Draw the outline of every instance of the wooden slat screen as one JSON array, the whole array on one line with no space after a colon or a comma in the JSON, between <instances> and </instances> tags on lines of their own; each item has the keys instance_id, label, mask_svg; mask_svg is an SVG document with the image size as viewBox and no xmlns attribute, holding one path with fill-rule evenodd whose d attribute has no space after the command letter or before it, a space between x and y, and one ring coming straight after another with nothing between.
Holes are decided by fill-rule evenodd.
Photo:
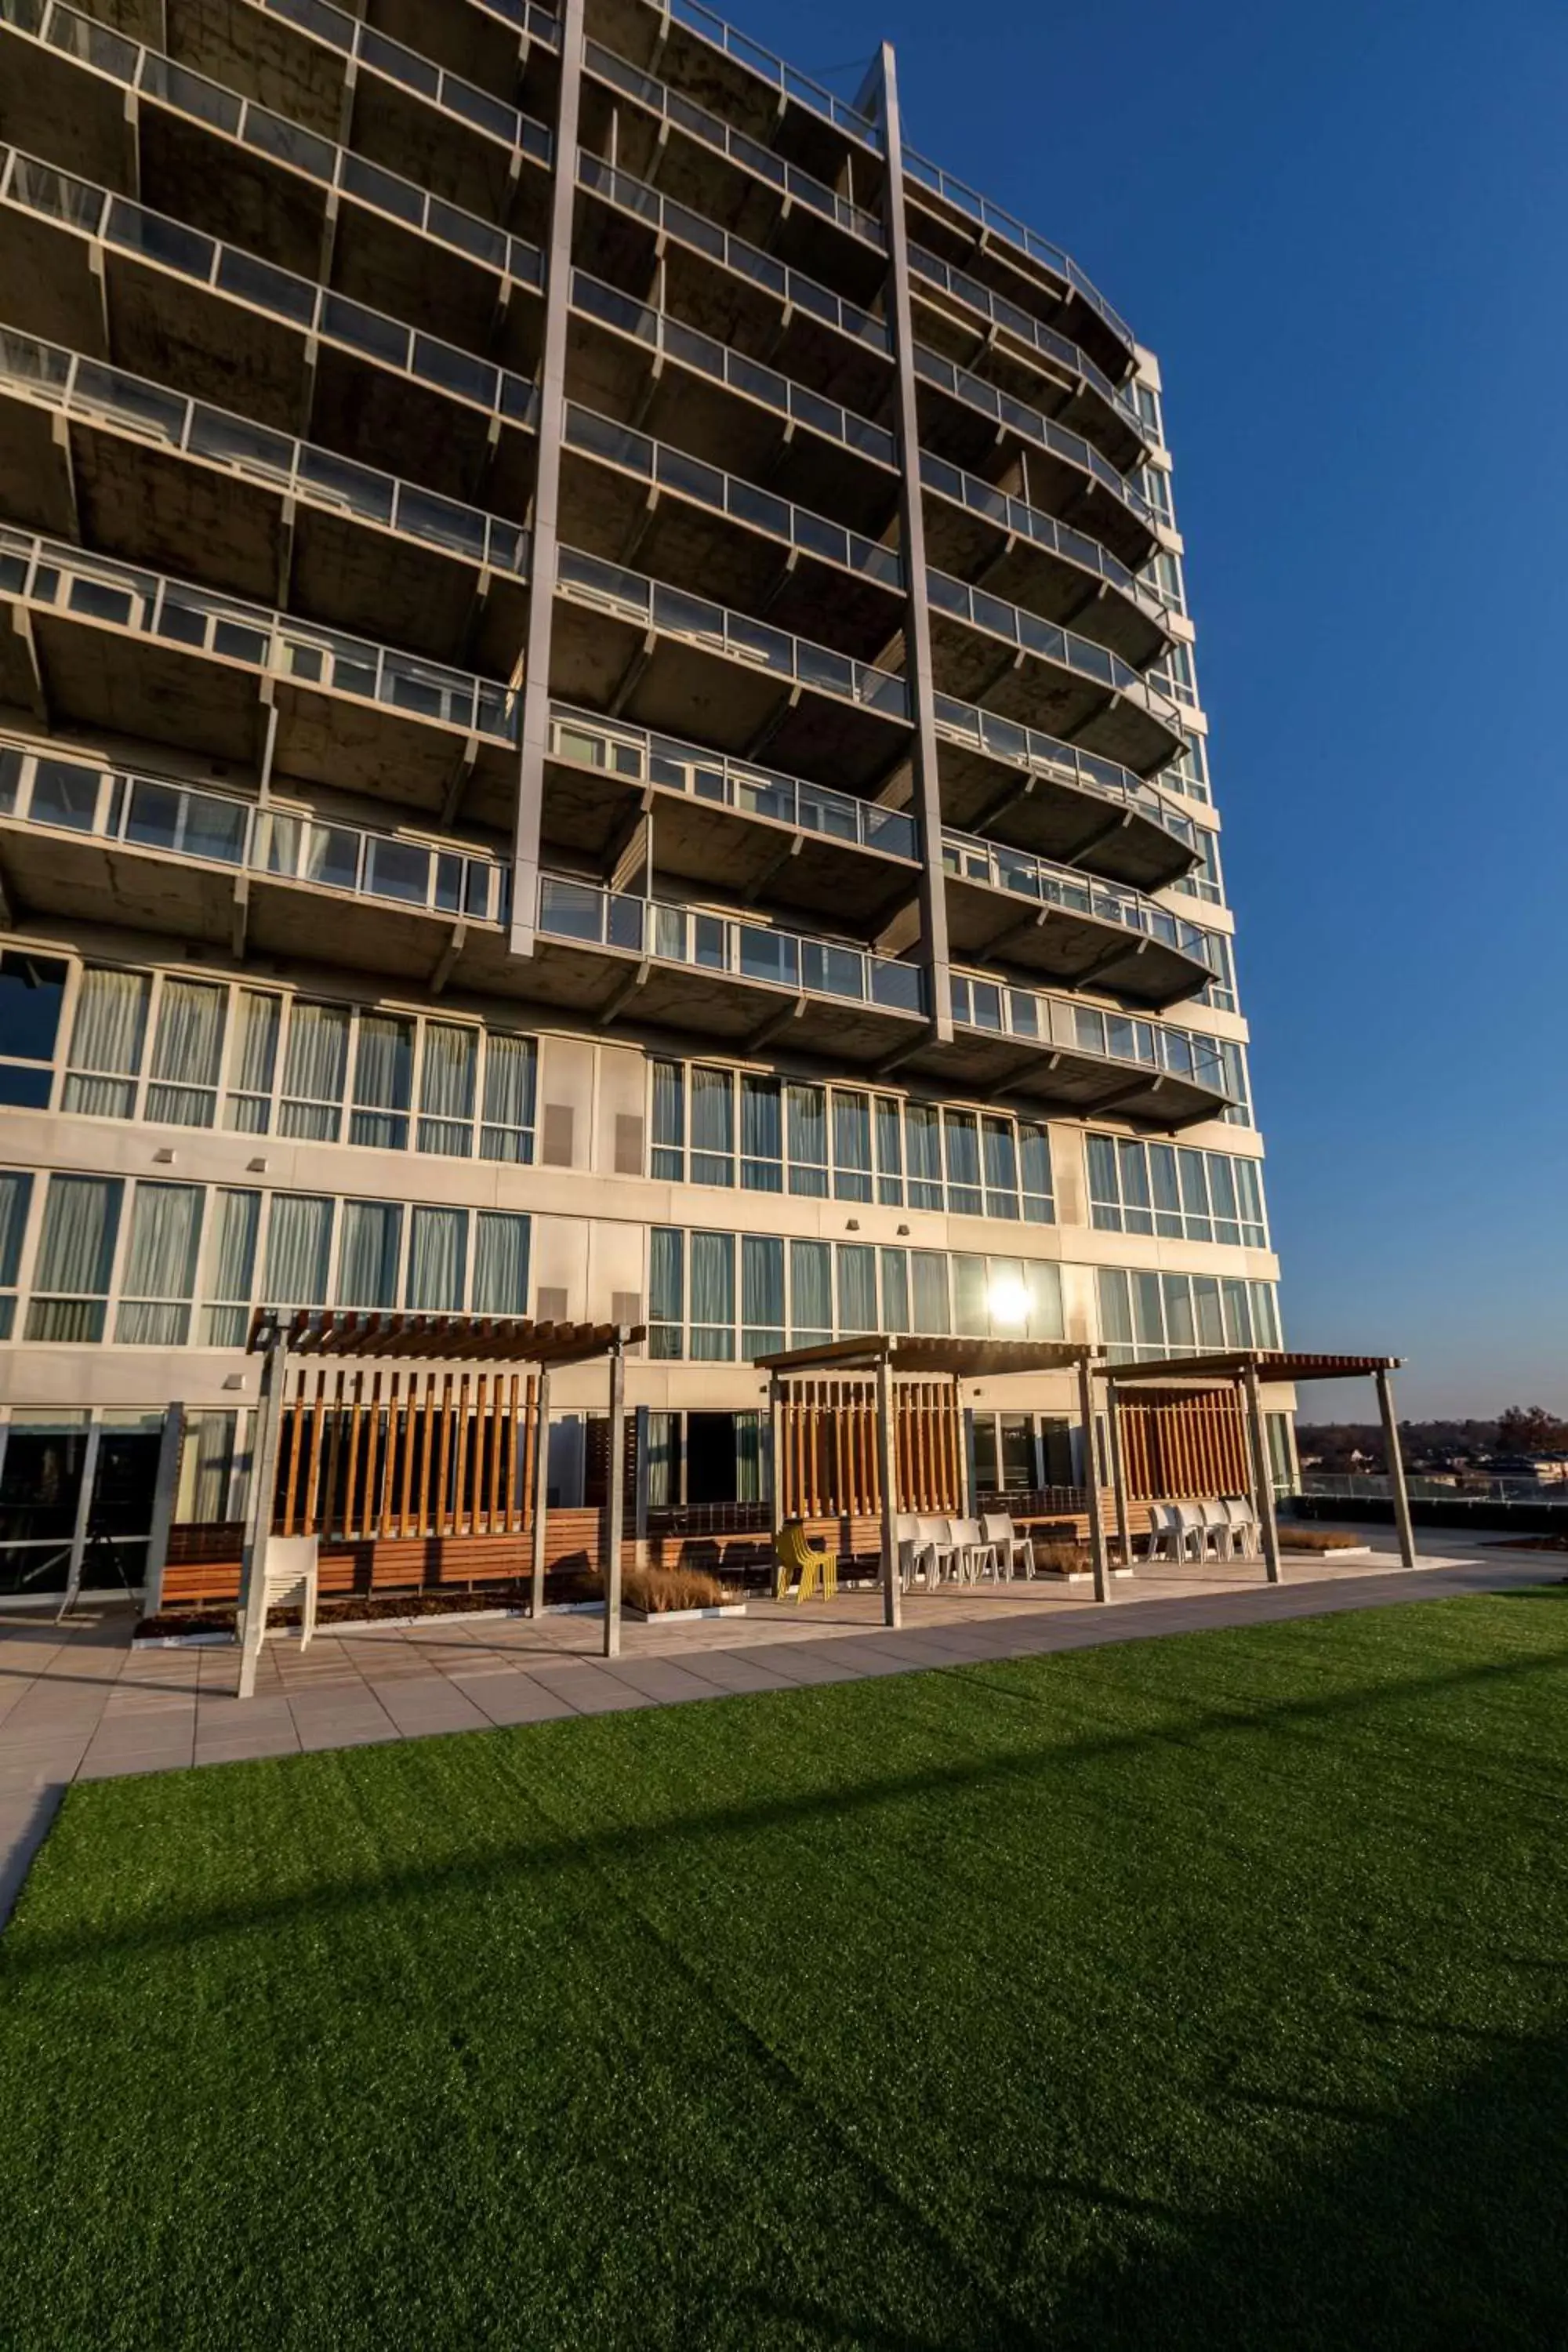
<instances>
[{"instance_id":1,"label":"wooden slat screen","mask_svg":"<svg viewBox=\"0 0 1568 2352\"><path fill-rule=\"evenodd\" d=\"M283 1412L273 1531L339 1541L520 1535L531 1525L536 1443L536 1380L504 1371L468 1373L325 1369L300 1366Z\"/></svg>"},{"instance_id":2,"label":"wooden slat screen","mask_svg":"<svg viewBox=\"0 0 1568 2352\"><path fill-rule=\"evenodd\" d=\"M780 1421L780 1462L775 1467L779 1518L879 1517L882 1507L874 1382L866 1379L805 1378L784 1383ZM962 1508L963 1433L955 1384L949 1381L899 1380L892 1390L898 1487L895 1508L917 1514L954 1515Z\"/></svg>"},{"instance_id":3,"label":"wooden slat screen","mask_svg":"<svg viewBox=\"0 0 1568 2352\"><path fill-rule=\"evenodd\" d=\"M1152 1389L1122 1397L1121 1410L1128 1493L1134 1498L1199 1498L1247 1494L1252 1484L1244 1418L1239 1399L1229 1390L1190 1391Z\"/></svg>"}]
</instances>

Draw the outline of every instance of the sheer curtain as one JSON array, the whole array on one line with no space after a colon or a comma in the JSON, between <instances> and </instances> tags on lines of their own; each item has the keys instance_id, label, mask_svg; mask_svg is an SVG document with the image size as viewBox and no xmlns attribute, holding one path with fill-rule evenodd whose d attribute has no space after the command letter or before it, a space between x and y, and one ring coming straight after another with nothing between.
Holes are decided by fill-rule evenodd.
<instances>
[{"instance_id":1,"label":"sheer curtain","mask_svg":"<svg viewBox=\"0 0 1568 2352\"><path fill-rule=\"evenodd\" d=\"M209 1129L215 1124L216 1092L220 1074L227 996L226 988L172 979L163 983L145 1112L148 1119Z\"/></svg>"},{"instance_id":2,"label":"sheer curtain","mask_svg":"<svg viewBox=\"0 0 1568 2352\"><path fill-rule=\"evenodd\" d=\"M349 1200L342 1202L342 1230L337 1287L338 1304L352 1307L390 1307L396 1304L402 1217L400 1203Z\"/></svg>"},{"instance_id":3,"label":"sheer curtain","mask_svg":"<svg viewBox=\"0 0 1568 2352\"><path fill-rule=\"evenodd\" d=\"M1032 1122L1019 1122L1018 1135L1025 1219L1032 1222L1047 1223L1054 1221L1053 1180L1048 1129Z\"/></svg>"},{"instance_id":4,"label":"sheer curtain","mask_svg":"<svg viewBox=\"0 0 1568 2352\"><path fill-rule=\"evenodd\" d=\"M734 1235L726 1234L695 1233L690 1236L690 1317L692 1358L704 1360L732 1360L734 1353Z\"/></svg>"},{"instance_id":5,"label":"sheer curtain","mask_svg":"<svg viewBox=\"0 0 1568 2352\"><path fill-rule=\"evenodd\" d=\"M684 1352L684 1234L678 1229L654 1227L649 1234L649 1297L650 1353L655 1359L678 1360Z\"/></svg>"},{"instance_id":6,"label":"sheer curtain","mask_svg":"<svg viewBox=\"0 0 1568 2352\"><path fill-rule=\"evenodd\" d=\"M237 1034L226 1109L226 1125L238 1132L264 1134L269 1130L282 1000L265 992L242 991L237 1016Z\"/></svg>"},{"instance_id":7,"label":"sheer curtain","mask_svg":"<svg viewBox=\"0 0 1568 2352\"><path fill-rule=\"evenodd\" d=\"M119 1180L56 1174L49 1181L26 1337L39 1341L97 1342L103 1337L107 1299L119 1230L123 1187Z\"/></svg>"},{"instance_id":8,"label":"sheer curtain","mask_svg":"<svg viewBox=\"0 0 1568 2352\"><path fill-rule=\"evenodd\" d=\"M739 1412L734 1416L736 1452L736 1499L741 1502L758 1502L763 1499L763 1460L766 1429L765 1416L759 1411Z\"/></svg>"},{"instance_id":9,"label":"sheer curtain","mask_svg":"<svg viewBox=\"0 0 1568 2352\"><path fill-rule=\"evenodd\" d=\"M745 1189L774 1192L783 1191L783 1155L780 1093L777 1080L753 1076L742 1076L742 1184Z\"/></svg>"},{"instance_id":10,"label":"sheer curtain","mask_svg":"<svg viewBox=\"0 0 1568 2352\"><path fill-rule=\"evenodd\" d=\"M274 1194L268 1222L265 1288L265 1300L272 1305L318 1307L327 1303L334 1202L330 1197Z\"/></svg>"},{"instance_id":11,"label":"sheer curtain","mask_svg":"<svg viewBox=\"0 0 1568 2352\"><path fill-rule=\"evenodd\" d=\"M733 1184L733 1079L730 1072L697 1066L691 1071L691 1181L701 1185L728 1186Z\"/></svg>"},{"instance_id":12,"label":"sheer curtain","mask_svg":"<svg viewBox=\"0 0 1568 2352\"><path fill-rule=\"evenodd\" d=\"M791 1345L797 1347L829 1339L833 1335L830 1248L826 1243L795 1240L790 1245L791 1305Z\"/></svg>"},{"instance_id":13,"label":"sheer curtain","mask_svg":"<svg viewBox=\"0 0 1568 2352\"><path fill-rule=\"evenodd\" d=\"M869 1098L865 1095L835 1089L833 1097L833 1140L835 1196L859 1202L869 1202L872 1196L870 1120Z\"/></svg>"},{"instance_id":14,"label":"sheer curtain","mask_svg":"<svg viewBox=\"0 0 1568 2352\"><path fill-rule=\"evenodd\" d=\"M281 1134L304 1139L333 1141L338 1138L346 1084L350 1015L345 1008L297 1002L291 1006L284 1071Z\"/></svg>"},{"instance_id":15,"label":"sheer curtain","mask_svg":"<svg viewBox=\"0 0 1568 2352\"><path fill-rule=\"evenodd\" d=\"M912 1104L906 1107L905 1124L910 1206L939 1209L942 1206L941 1142L939 1113L930 1107Z\"/></svg>"},{"instance_id":16,"label":"sheer curtain","mask_svg":"<svg viewBox=\"0 0 1568 2352\"><path fill-rule=\"evenodd\" d=\"M1013 1219L1019 1215L1017 1196L1018 1181L1017 1156L1012 1122L1007 1118L988 1118L983 1121L984 1170L985 1191L985 1213L988 1216Z\"/></svg>"},{"instance_id":17,"label":"sheer curtain","mask_svg":"<svg viewBox=\"0 0 1568 2352\"><path fill-rule=\"evenodd\" d=\"M908 1253L901 1249L885 1248L879 1252L883 1328L891 1333L907 1333L910 1328L910 1310Z\"/></svg>"},{"instance_id":18,"label":"sheer curtain","mask_svg":"<svg viewBox=\"0 0 1568 2352\"><path fill-rule=\"evenodd\" d=\"M458 1209L419 1207L413 1211L405 1303L412 1308L427 1311L459 1312L464 1308L467 1264L468 1213Z\"/></svg>"},{"instance_id":19,"label":"sheer curtain","mask_svg":"<svg viewBox=\"0 0 1568 2352\"><path fill-rule=\"evenodd\" d=\"M685 1114L684 1106L684 1066L678 1062L656 1061L653 1066L652 1108L653 1176L668 1181L683 1181L684 1175Z\"/></svg>"},{"instance_id":20,"label":"sheer curtain","mask_svg":"<svg viewBox=\"0 0 1568 2352\"><path fill-rule=\"evenodd\" d=\"M481 1158L489 1160L525 1164L531 1160L535 1093L535 1049L532 1040L510 1033L487 1033Z\"/></svg>"},{"instance_id":21,"label":"sheer curtain","mask_svg":"<svg viewBox=\"0 0 1568 2352\"><path fill-rule=\"evenodd\" d=\"M474 1313L521 1317L527 1315L530 1258L530 1219L524 1215L480 1211L476 1219L473 1294Z\"/></svg>"},{"instance_id":22,"label":"sheer curtain","mask_svg":"<svg viewBox=\"0 0 1568 2352\"><path fill-rule=\"evenodd\" d=\"M1026 1261L1025 1265L1025 1285L1029 1297L1028 1336L1034 1339L1058 1339L1065 1337L1060 1271L1054 1262Z\"/></svg>"},{"instance_id":23,"label":"sheer curtain","mask_svg":"<svg viewBox=\"0 0 1568 2352\"><path fill-rule=\"evenodd\" d=\"M17 1280L21 1251L34 1181L30 1172L0 1170L0 1287L14 1288Z\"/></svg>"},{"instance_id":24,"label":"sheer curtain","mask_svg":"<svg viewBox=\"0 0 1568 2352\"><path fill-rule=\"evenodd\" d=\"M878 1199L883 1205L903 1205L902 1165L902 1108L898 1097L877 1097L876 1101L876 1140L879 1174Z\"/></svg>"},{"instance_id":25,"label":"sheer curtain","mask_svg":"<svg viewBox=\"0 0 1568 2352\"><path fill-rule=\"evenodd\" d=\"M838 1330L844 1336L871 1332L879 1328L877 1311L876 1256L872 1247L858 1244L838 1244L837 1252L838 1296Z\"/></svg>"},{"instance_id":26,"label":"sheer curtain","mask_svg":"<svg viewBox=\"0 0 1568 2352\"><path fill-rule=\"evenodd\" d=\"M669 1411L649 1410L647 1419L647 1502L651 1508L668 1508L675 1502L677 1457L679 1440L679 1416Z\"/></svg>"},{"instance_id":27,"label":"sheer curtain","mask_svg":"<svg viewBox=\"0 0 1568 2352\"><path fill-rule=\"evenodd\" d=\"M748 1358L782 1350L785 1343L784 1268L783 1239L750 1234L742 1237L742 1354Z\"/></svg>"},{"instance_id":28,"label":"sheer curtain","mask_svg":"<svg viewBox=\"0 0 1568 2352\"><path fill-rule=\"evenodd\" d=\"M453 1156L472 1157L479 1043L478 1030L431 1022L425 1028L421 1073L418 1147L423 1151Z\"/></svg>"},{"instance_id":29,"label":"sheer curtain","mask_svg":"<svg viewBox=\"0 0 1568 2352\"><path fill-rule=\"evenodd\" d=\"M245 1345L253 1288L261 1200L259 1191L219 1191L209 1229L205 1281L204 1341L210 1346L237 1347Z\"/></svg>"},{"instance_id":30,"label":"sheer curtain","mask_svg":"<svg viewBox=\"0 0 1568 2352\"><path fill-rule=\"evenodd\" d=\"M827 1194L826 1094L821 1087L792 1083L787 1089L787 1125L790 1168L789 1189L792 1193L820 1197Z\"/></svg>"},{"instance_id":31,"label":"sheer curtain","mask_svg":"<svg viewBox=\"0 0 1568 2352\"><path fill-rule=\"evenodd\" d=\"M197 1186L142 1182L136 1186L115 1336L119 1343L154 1346L183 1346L188 1334L201 1223L203 1189Z\"/></svg>"},{"instance_id":32,"label":"sheer curtain","mask_svg":"<svg viewBox=\"0 0 1568 2352\"><path fill-rule=\"evenodd\" d=\"M362 1013L359 1020L350 1140L353 1144L385 1149L403 1149L406 1147L412 1080L413 1029L410 1021L383 1014Z\"/></svg>"},{"instance_id":33,"label":"sheer curtain","mask_svg":"<svg viewBox=\"0 0 1568 2352\"><path fill-rule=\"evenodd\" d=\"M945 1337L950 1328L946 1256L940 1253L915 1251L911 1253L912 1289L912 1329L918 1334Z\"/></svg>"},{"instance_id":34,"label":"sheer curtain","mask_svg":"<svg viewBox=\"0 0 1568 2352\"><path fill-rule=\"evenodd\" d=\"M982 1257L966 1255L954 1255L951 1260L953 1304L953 1327L960 1336L980 1338L991 1336L987 1260ZM1000 1280L1017 1283L1018 1269L1016 1262L997 1261ZM1016 1334L1016 1324L1009 1328Z\"/></svg>"},{"instance_id":35,"label":"sheer curtain","mask_svg":"<svg viewBox=\"0 0 1568 2352\"><path fill-rule=\"evenodd\" d=\"M151 982L146 974L91 967L82 971L63 1108L97 1116L129 1118L134 1113L136 1087L143 1050Z\"/></svg>"}]
</instances>

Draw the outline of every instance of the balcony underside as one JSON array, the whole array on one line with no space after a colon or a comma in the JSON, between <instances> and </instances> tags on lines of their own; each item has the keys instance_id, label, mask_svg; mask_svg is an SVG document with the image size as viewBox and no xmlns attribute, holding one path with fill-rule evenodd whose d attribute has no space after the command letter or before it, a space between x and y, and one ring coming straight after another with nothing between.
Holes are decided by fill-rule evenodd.
<instances>
[{"instance_id":1,"label":"balcony underside","mask_svg":"<svg viewBox=\"0 0 1568 2352\"><path fill-rule=\"evenodd\" d=\"M985 231L978 221L932 191L911 184L909 188L910 233L939 257L970 273L983 283L1063 333L1096 362L1115 383L1126 375L1133 354L1090 301L1075 288L1063 286L1002 237Z\"/></svg>"},{"instance_id":2,"label":"balcony underside","mask_svg":"<svg viewBox=\"0 0 1568 2352\"><path fill-rule=\"evenodd\" d=\"M703 508L569 448L563 453L560 531L564 543L781 628L829 646L858 660L874 662L900 627L904 600L900 591L825 561L713 509Z\"/></svg>"},{"instance_id":3,"label":"balcony underside","mask_svg":"<svg viewBox=\"0 0 1568 2352\"><path fill-rule=\"evenodd\" d=\"M1142 668L1160 657L1170 640L1153 615L1122 590L1026 536L1010 534L1004 525L928 488L923 503L928 561L934 568L1080 634L1116 653L1134 667Z\"/></svg>"},{"instance_id":4,"label":"balcony underside","mask_svg":"<svg viewBox=\"0 0 1568 2352\"><path fill-rule=\"evenodd\" d=\"M973 366L1005 391L1087 439L1123 473L1142 463L1145 446L1126 416L1089 381L1068 372L1065 363L1048 360L1002 327L999 340L993 341L990 323L923 281L916 271L912 280L916 338L963 368Z\"/></svg>"},{"instance_id":5,"label":"balcony underside","mask_svg":"<svg viewBox=\"0 0 1568 2352\"><path fill-rule=\"evenodd\" d=\"M1166 1131L1218 1117L1226 1106L1226 1097L1194 1081L1136 1068L1068 1047L1043 1043L1034 1046L1016 1037L957 1029L951 1045L926 1044L900 1066L900 1076L918 1075L993 1104L1010 1102L1079 1116L1102 1114Z\"/></svg>"},{"instance_id":6,"label":"balcony underside","mask_svg":"<svg viewBox=\"0 0 1568 2352\"><path fill-rule=\"evenodd\" d=\"M787 310L777 295L671 237L666 245L663 308L681 322L770 366L863 415L879 418L892 397L892 365L887 352L856 342L800 307ZM658 288L658 236L653 226L593 192L579 188L573 257L579 266L642 301L653 299Z\"/></svg>"},{"instance_id":7,"label":"balcony underside","mask_svg":"<svg viewBox=\"0 0 1568 2352\"><path fill-rule=\"evenodd\" d=\"M1034 901L1026 895L948 875L945 881L950 946L954 956L966 962L999 965L1072 986L1092 985L1096 992L1158 1009L1197 994L1213 976L1206 965L1167 942L1144 937L1114 921Z\"/></svg>"},{"instance_id":8,"label":"balcony underside","mask_svg":"<svg viewBox=\"0 0 1568 2352\"><path fill-rule=\"evenodd\" d=\"M1060 864L1070 864L1148 891L1168 885L1192 869L1193 853L1153 819L1049 772L1023 771L990 758L981 751L942 739L939 758L943 820L964 832L981 835Z\"/></svg>"},{"instance_id":9,"label":"balcony underside","mask_svg":"<svg viewBox=\"0 0 1568 2352\"><path fill-rule=\"evenodd\" d=\"M888 773L908 747L909 727L865 708L825 695L721 652L658 634L639 622L558 595L554 607L551 674L551 693L561 699L664 733L767 762L787 772L863 792Z\"/></svg>"},{"instance_id":10,"label":"balcony underside","mask_svg":"<svg viewBox=\"0 0 1568 2352\"><path fill-rule=\"evenodd\" d=\"M478 563L299 499L290 521L284 490L249 477L197 463L93 420L69 417L7 394L0 385L0 510L16 522L253 601L278 605L330 627L368 634L440 660L460 662L494 676L510 677L525 640L527 585L515 578L491 575L483 593Z\"/></svg>"},{"instance_id":11,"label":"balcony underside","mask_svg":"<svg viewBox=\"0 0 1568 2352\"><path fill-rule=\"evenodd\" d=\"M1038 508L1084 531L1136 572L1147 563L1158 544L1152 529L1095 476L923 378L918 383L921 446L963 469L989 480L997 469L999 439L1026 453L1030 502Z\"/></svg>"},{"instance_id":12,"label":"balcony underside","mask_svg":"<svg viewBox=\"0 0 1568 2352\"><path fill-rule=\"evenodd\" d=\"M385 470L517 520L527 512L537 457L532 432L503 421L492 451L490 413L323 340L312 372L305 331L111 247L100 247L104 277L91 269L92 247L85 236L8 206L0 224L0 318L26 332L146 376L291 435L299 434L355 458L369 449Z\"/></svg>"},{"instance_id":13,"label":"balcony underside","mask_svg":"<svg viewBox=\"0 0 1568 2352\"><path fill-rule=\"evenodd\" d=\"M919 869L914 864L825 834L743 814L736 808L552 758L546 767L542 824L544 841L591 861L603 879L630 840L647 795L652 830L652 866L658 879L673 875L737 906L759 901L819 915L830 908L835 925L869 942L917 894Z\"/></svg>"},{"instance_id":14,"label":"balcony underside","mask_svg":"<svg viewBox=\"0 0 1568 2352\"><path fill-rule=\"evenodd\" d=\"M598 413L632 425L658 439L874 538L879 538L897 509L899 488L896 472L806 429L789 433L790 420L780 412L681 365L668 353L657 373L654 351L634 335L616 331L574 308L570 325L566 379L568 394Z\"/></svg>"},{"instance_id":15,"label":"balcony underside","mask_svg":"<svg viewBox=\"0 0 1568 2352\"><path fill-rule=\"evenodd\" d=\"M0 703L36 725L70 727L194 751L254 774L263 753L268 709L256 669L102 624L8 603L0 606ZM276 675L270 681L278 718L273 772L434 814L457 808L490 823L511 824L518 754L507 744L470 734L466 729Z\"/></svg>"},{"instance_id":16,"label":"balcony underside","mask_svg":"<svg viewBox=\"0 0 1568 2352\"><path fill-rule=\"evenodd\" d=\"M1178 737L1137 703L1097 681L1006 645L932 606L930 617L936 691L1036 728L1142 774L1166 764L1181 748Z\"/></svg>"}]
</instances>

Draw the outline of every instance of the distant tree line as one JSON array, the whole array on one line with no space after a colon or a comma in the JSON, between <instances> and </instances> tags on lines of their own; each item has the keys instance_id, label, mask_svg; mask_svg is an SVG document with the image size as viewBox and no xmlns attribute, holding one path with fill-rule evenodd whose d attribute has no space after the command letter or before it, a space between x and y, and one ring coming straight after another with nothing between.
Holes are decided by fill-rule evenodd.
<instances>
[{"instance_id":1,"label":"distant tree line","mask_svg":"<svg viewBox=\"0 0 1568 2352\"><path fill-rule=\"evenodd\" d=\"M1493 1420L1471 1419L1410 1421L1400 1423L1403 1454L1408 1468L1436 1467L1479 1462L1496 1456L1534 1456L1568 1452L1568 1422L1538 1405L1514 1405ZM1378 1423L1297 1423L1298 1451L1324 1471L1384 1470L1386 1466L1382 1429Z\"/></svg>"}]
</instances>

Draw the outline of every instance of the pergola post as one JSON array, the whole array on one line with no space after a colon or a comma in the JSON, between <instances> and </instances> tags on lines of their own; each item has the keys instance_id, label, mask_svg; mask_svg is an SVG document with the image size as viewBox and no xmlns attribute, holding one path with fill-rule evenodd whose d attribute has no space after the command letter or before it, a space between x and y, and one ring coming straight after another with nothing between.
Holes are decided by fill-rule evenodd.
<instances>
[{"instance_id":1,"label":"pergola post","mask_svg":"<svg viewBox=\"0 0 1568 2352\"><path fill-rule=\"evenodd\" d=\"M186 1424L186 1407L176 1400L167 1410L160 1444L142 1589L142 1615L152 1617L161 1611L170 1528L174 1516L182 1464Z\"/></svg>"},{"instance_id":2,"label":"pergola post","mask_svg":"<svg viewBox=\"0 0 1568 2352\"><path fill-rule=\"evenodd\" d=\"M897 1467L892 1404L892 1371L888 1355L884 1351L876 1361L876 1408L881 1519L881 1572L885 1624L895 1629L901 1624L901 1595L896 1539Z\"/></svg>"},{"instance_id":3,"label":"pergola post","mask_svg":"<svg viewBox=\"0 0 1568 2352\"><path fill-rule=\"evenodd\" d=\"M604 1655L608 1658L619 1655L622 1577L621 1559L624 1515L624 1419L625 1386L622 1335L617 1334L611 1346L608 1410L608 1462L605 1575Z\"/></svg>"},{"instance_id":4,"label":"pergola post","mask_svg":"<svg viewBox=\"0 0 1568 2352\"><path fill-rule=\"evenodd\" d=\"M239 1602L244 1621L237 1695L243 1699L254 1695L260 1652L266 1630L266 1580L277 1475L288 1350L282 1325L274 1324L268 1333L261 1361L252 1453L251 1480L241 1572Z\"/></svg>"},{"instance_id":5,"label":"pergola post","mask_svg":"<svg viewBox=\"0 0 1568 2352\"><path fill-rule=\"evenodd\" d=\"M1120 1559L1120 1564L1123 1570L1131 1571L1132 1561L1131 1544L1122 1441L1121 1409L1118 1390L1113 1377L1108 1377L1106 1382L1107 1412Z\"/></svg>"},{"instance_id":6,"label":"pergola post","mask_svg":"<svg viewBox=\"0 0 1568 2352\"><path fill-rule=\"evenodd\" d=\"M1278 1584L1281 1581L1280 1554L1272 1472L1269 1461L1258 1367L1254 1360L1245 1366L1242 1377L1256 1487L1256 1498L1268 1582Z\"/></svg>"},{"instance_id":7,"label":"pergola post","mask_svg":"<svg viewBox=\"0 0 1568 2352\"><path fill-rule=\"evenodd\" d=\"M963 1391L961 1377L954 1375L952 1381L959 1486L959 1516L966 1519L975 1516L973 1465L963 1403Z\"/></svg>"},{"instance_id":8,"label":"pergola post","mask_svg":"<svg viewBox=\"0 0 1568 2352\"><path fill-rule=\"evenodd\" d=\"M783 1503L784 1478L784 1385L775 1372L769 1378L769 1506L771 1532L775 1543L784 1521Z\"/></svg>"},{"instance_id":9,"label":"pergola post","mask_svg":"<svg viewBox=\"0 0 1568 2352\"><path fill-rule=\"evenodd\" d=\"M1384 1367L1375 1370L1374 1377L1384 1433L1392 1499L1402 1561L1408 1569L1416 1566L1416 1554L1397 1423L1394 1411L1390 1369Z\"/></svg>"},{"instance_id":10,"label":"pergola post","mask_svg":"<svg viewBox=\"0 0 1568 2352\"><path fill-rule=\"evenodd\" d=\"M547 1367L541 1367L537 1377L531 1570L531 1619L540 1621L544 1612L548 1480L550 1373Z\"/></svg>"},{"instance_id":11,"label":"pergola post","mask_svg":"<svg viewBox=\"0 0 1568 2352\"><path fill-rule=\"evenodd\" d=\"M1080 1410L1083 1430L1084 1465L1095 1601L1105 1603L1110 1597L1105 1531L1096 1454L1094 1376L1089 1358L1080 1358L1078 1368Z\"/></svg>"}]
</instances>

